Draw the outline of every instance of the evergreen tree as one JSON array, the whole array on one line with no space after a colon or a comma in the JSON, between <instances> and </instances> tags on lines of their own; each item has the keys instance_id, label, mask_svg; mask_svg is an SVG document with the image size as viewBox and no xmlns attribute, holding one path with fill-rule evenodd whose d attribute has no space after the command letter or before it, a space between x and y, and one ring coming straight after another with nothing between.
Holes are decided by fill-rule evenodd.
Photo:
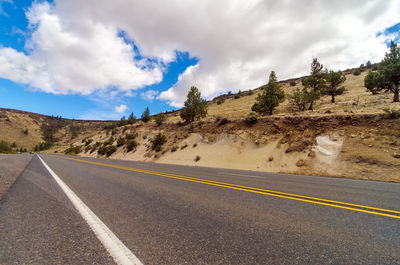
<instances>
[{"instance_id":1,"label":"evergreen tree","mask_svg":"<svg viewBox=\"0 0 400 265\"><path fill-rule=\"evenodd\" d=\"M145 111L142 113L141 118L143 121L144 122L146 123L150 121L151 119L149 107L146 107Z\"/></svg>"},{"instance_id":2,"label":"evergreen tree","mask_svg":"<svg viewBox=\"0 0 400 265\"><path fill-rule=\"evenodd\" d=\"M284 100L285 96L284 92L281 88L280 84L277 82L277 78L275 73L273 70L270 74L268 84L263 87L262 93L258 95L256 99L256 103L252 107L252 111L265 115L266 114L272 115L274 109Z\"/></svg>"},{"instance_id":3,"label":"evergreen tree","mask_svg":"<svg viewBox=\"0 0 400 265\"><path fill-rule=\"evenodd\" d=\"M187 95L187 99L184 103L184 107L181 109L180 114L181 118L186 122L191 122L195 120L195 119L199 119L206 116L207 114L207 101L201 98L201 94L197 87L194 86L193 85Z\"/></svg>"},{"instance_id":4,"label":"evergreen tree","mask_svg":"<svg viewBox=\"0 0 400 265\"><path fill-rule=\"evenodd\" d=\"M135 117L133 112L129 115L128 119L128 123L131 124L135 123L136 121L136 117Z\"/></svg>"},{"instance_id":5,"label":"evergreen tree","mask_svg":"<svg viewBox=\"0 0 400 265\"><path fill-rule=\"evenodd\" d=\"M325 77L328 71L323 71L323 65L318 62L317 58L314 58L312 63L311 66L311 76L307 77L302 80L303 89L306 99L309 104L309 110L313 110L313 106L316 101L320 98L321 92L325 87L325 82L326 84Z\"/></svg>"},{"instance_id":6,"label":"evergreen tree","mask_svg":"<svg viewBox=\"0 0 400 265\"><path fill-rule=\"evenodd\" d=\"M340 87L339 86L345 82L346 78L344 74L340 71L336 72L334 71L330 71L326 76L326 80L328 84L322 91L324 95L329 95L332 97L331 100L332 103L335 103L335 96L343 94L345 88L344 86Z\"/></svg>"},{"instance_id":7,"label":"evergreen tree","mask_svg":"<svg viewBox=\"0 0 400 265\"><path fill-rule=\"evenodd\" d=\"M400 48L392 40L390 48L390 52L386 53L384 58L380 64L377 72L369 72L366 77L364 81L365 87L374 94L382 90L389 91L394 94L393 102L399 102L399 95L400 73Z\"/></svg>"}]
</instances>

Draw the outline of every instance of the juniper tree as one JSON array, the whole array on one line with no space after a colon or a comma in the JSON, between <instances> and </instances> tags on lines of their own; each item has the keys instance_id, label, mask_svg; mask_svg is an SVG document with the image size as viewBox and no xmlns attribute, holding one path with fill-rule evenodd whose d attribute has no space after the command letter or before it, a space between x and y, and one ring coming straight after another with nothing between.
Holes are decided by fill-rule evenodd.
<instances>
[{"instance_id":1,"label":"juniper tree","mask_svg":"<svg viewBox=\"0 0 400 265\"><path fill-rule=\"evenodd\" d=\"M365 87L374 94L382 90L389 91L394 94L393 102L399 102L399 95L400 73L400 48L392 40L390 48L390 52L386 53L384 58L379 65L377 72L369 72L366 77L364 81Z\"/></svg>"},{"instance_id":2,"label":"juniper tree","mask_svg":"<svg viewBox=\"0 0 400 265\"><path fill-rule=\"evenodd\" d=\"M271 71L268 84L262 88L262 93L258 95L256 99L256 103L252 107L252 111L265 115L266 114L272 115L273 111L285 98L285 94L280 85L277 81L276 75L274 71Z\"/></svg>"},{"instance_id":3,"label":"juniper tree","mask_svg":"<svg viewBox=\"0 0 400 265\"><path fill-rule=\"evenodd\" d=\"M184 107L181 109L180 113L180 117L186 122L191 122L195 120L195 119L199 119L206 116L207 114L207 101L201 98L201 93L196 86L192 86L189 91L187 95L187 99L184 103Z\"/></svg>"},{"instance_id":4,"label":"juniper tree","mask_svg":"<svg viewBox=\"0 0 400 265\"><path fill-rule=\"evenodd\" d=\"M345 75L340 71L336 72L334 71L330 71L326 76L326 80L328 84L329 85L325 86L322 92L325 95L330 95L331 97L331 102L335 104L335 96L340 95L345 91L345 87L343 86L339 86L344 83L346 79Z\"/></svg>"},{"instance_id":5,"label":"juniper tree","mask_svg":"<svg viewBox=\"0 0 400 265\"><path fill-rule=\"evenodd\" d=\"M150 121L151 120L149 108L150 107L146 107L145 111L142 113L141 118L143 121L144 122L146 123Z\"/></svg>"},{"instance_id":6,"label":"juniper tree","mask_svg":"<svg viewBox=\"0 0 400 265\"><path fill-rule=\"evenodd\" d=\"M323 70L323 65L318 62L317 58L314 58L312 63L311 66L311 75L307 77L302 80L303 89L306 99L309 104L309 110L313 110L313 106L315 102L315 101L319 99L321 95L321 89L322 91L325 87L326 81L325 82L326 71Z\"/></svg>"}]
</instances>

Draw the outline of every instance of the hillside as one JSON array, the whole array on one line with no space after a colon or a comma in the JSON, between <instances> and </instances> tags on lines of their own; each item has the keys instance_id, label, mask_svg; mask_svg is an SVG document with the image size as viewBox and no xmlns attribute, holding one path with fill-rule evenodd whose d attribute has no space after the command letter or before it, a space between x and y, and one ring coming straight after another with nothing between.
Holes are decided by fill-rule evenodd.
<instances>
[{"instance_id":1,"label":"hillside","mask_svg":"<svg viewBox=\"0 0 400 265\"><path fill-rule=\"evenodd\" d=\"M400 103L392 103L392 94L385 93L373 95L364 88L365 71L356 77L347 70L344 94L336 97L336 103L331 103L328 95L317 102L314 111L294 112L290 109L288 99L283 102L272 116L258 117L252 122L246 119L261 88L234 94L222 95L208 102L208 115L203 120L188 124L183 124L178 111L167 114L167 120L158 127L154 121L147 123L140 121L122 126L115 125L104 128L109 122L75 121L61 119L63 124L54 135L57 140L49 152L76 154L81 156L106 157L121 159L216 167L343 177L400 182L400 139L400 129L399 116L395 114L400 110ZM53 121L51 117L8 110L2 110L0 140L4 140L31 148L43 139L43 125ZM152 147L154 139L158 133L165 135L165 143L160 145L159 152L154 151ZM285 92L289 93L301 85L300 79L294 79L296 85L291 87L289 79L281 82ZM29 128L29 135L23 135L22 128ZM394 114L388 114L390 109Z\"/></svg>"},{"instance_id":2,"label":"hillside","mask_svg":"<svg viewBox=\"0 0 400 265\"><path fill-rule=\"evenodd\" d=\"M0 140L5 141L10 144L15 143L17 148L25 148L29 151L34 151L35 147L41 143L48 141L52 142L55 147L68 145L80 134L87 136L96 135L105 125L110 123L110 121L93 121L73 120L54 117L28 112L10 109L0 109Z\"/></svg>"}]
</instances>

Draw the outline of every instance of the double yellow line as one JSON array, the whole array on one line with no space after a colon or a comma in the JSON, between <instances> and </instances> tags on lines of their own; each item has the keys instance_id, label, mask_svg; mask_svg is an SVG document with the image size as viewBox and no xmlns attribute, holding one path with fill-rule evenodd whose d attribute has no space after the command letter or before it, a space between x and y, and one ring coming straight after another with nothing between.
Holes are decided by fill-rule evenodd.
<instances>
[{"instance_id":1,"label":"double yellow line","mask_svg":"<svg viewBox=\"0 0 400 265\"><path fill-rule=\"evenodd\" d=\"M398 219L400 219L400 211L397 211L362 205L331 200L320 198L301 195L282 192L277 191L246 186L222 182L190 177L154 171L140 169L120 166L84 160L66 157L52 155L51 156L79 162L101 166L126 170L136 172L160 176L175 179L199 183L226 188L271 196L299 201L321 205L344 209L354 211L377 215Z\"/></svg>"}]
</instances>

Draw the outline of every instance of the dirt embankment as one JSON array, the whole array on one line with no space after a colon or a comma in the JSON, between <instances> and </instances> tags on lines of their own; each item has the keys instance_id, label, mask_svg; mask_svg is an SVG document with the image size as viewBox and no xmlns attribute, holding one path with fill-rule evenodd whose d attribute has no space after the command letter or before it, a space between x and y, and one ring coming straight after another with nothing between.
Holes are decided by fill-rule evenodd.
<instances>
[{"instance_id":1,"label":"dirt embankment","mask_svg":"<svg viewBox=\"0 0 400 265\"><path fill-rule=\"evenodd\" d=\"M231 121L224 119L218 119L214 121L198 122L186 125L178 123L169 123L158 126L154 124L138 124L119 129L114 138L122 137L127 133L137 133L138 146L135 151L128 152L124 146L119 147L110 157L117 159L148 161L167 163L265 171L341 177L400 182L400 121L399 117L390 117L384 114L350 114L346 115L300 116L270 117L259 119L255 124L250 124L244 119ZM160 152L151 151L151 141L158 132L165 134L168 140ZM110 136L105 131L93 138L93 142L99 142L108 140ZM97 152L82 152L82 156L98 156Z\"/></svg>"}]
</instances>

